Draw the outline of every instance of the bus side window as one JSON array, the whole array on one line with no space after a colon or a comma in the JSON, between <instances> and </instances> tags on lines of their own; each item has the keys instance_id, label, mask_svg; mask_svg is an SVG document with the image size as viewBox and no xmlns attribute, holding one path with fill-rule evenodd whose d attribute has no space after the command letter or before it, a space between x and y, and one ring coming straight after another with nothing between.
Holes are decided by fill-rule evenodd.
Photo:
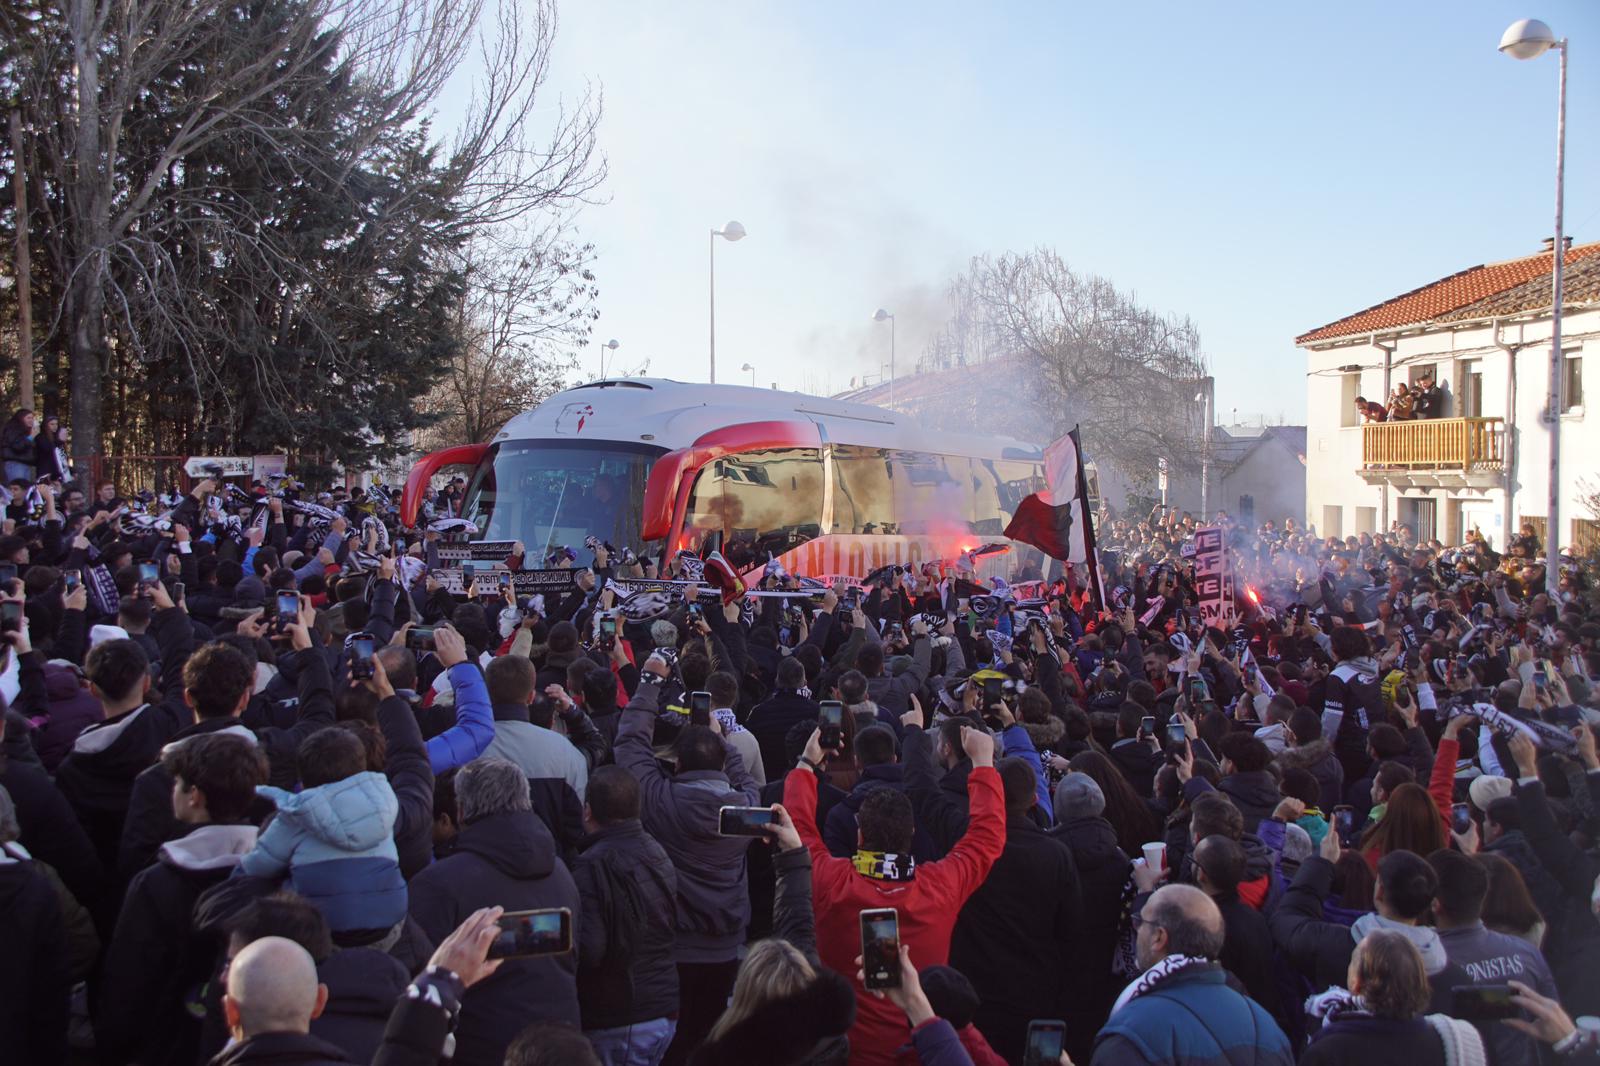
<instances>
[{"instance_id":1,"label":"bus side window","mask_svg":"<svg viewBox=\"0 0 1600 1066\"><path fill-rule=\"evenodd\" d=\"M848 446L835 446L833 452L835 477L834 514L833 534L871 534L892 531L895 527L893 488L886 454L883 450Z\"/></svg>"}]
</instances>

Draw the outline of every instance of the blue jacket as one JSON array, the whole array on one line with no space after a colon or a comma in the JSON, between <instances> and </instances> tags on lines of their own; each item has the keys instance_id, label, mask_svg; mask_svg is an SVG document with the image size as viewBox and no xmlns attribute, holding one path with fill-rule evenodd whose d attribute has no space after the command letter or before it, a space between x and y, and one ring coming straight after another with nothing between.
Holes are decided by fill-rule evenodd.
<instances>
[{"instance_id":1,"label":"blue jacket","mask_svg":"<svg viewBox=\"0 0 1600 1066\"><path fill-rule=\"evenodd\" d=\"M1092 1066L1127 1066L1131 1064L1186 1066L1292 1066L1294 1058L1287 1038L1265 1009L1227 986L1225 970L1216 965L1181 971L1127 1004L1102 1027L1095 1044Z\"/></svg>"},{"instance_id":2,"label":"blue jacket","mask_svg":"<svg viewBox=\"0 0 1600 1066\"><path fill-rule=\"evenodd\" d=\"M342 780L292 793L268 786L258 786L257 792L275 802L278 812L237 867L239 874L272 878L288 874L290 887L317 905L333 931L387 929L404 919L407 909L406 886L400 872L393 832L399 809L398 799L384 774L365 771Z\"/></svg>"},{"instance_id":3,"label":"blue jacket","mask_svg":"<svg viewBox=\"0 0 1600 1066\"><path fill-rule=\"evenodd\" d=\"M436 775L466 764L481 755L494 739L494 720L484 677L477 666L469 661L451 667L447 673L454 697L456 724L426 742L431 768Z\"/></svg>"}]
</instances>

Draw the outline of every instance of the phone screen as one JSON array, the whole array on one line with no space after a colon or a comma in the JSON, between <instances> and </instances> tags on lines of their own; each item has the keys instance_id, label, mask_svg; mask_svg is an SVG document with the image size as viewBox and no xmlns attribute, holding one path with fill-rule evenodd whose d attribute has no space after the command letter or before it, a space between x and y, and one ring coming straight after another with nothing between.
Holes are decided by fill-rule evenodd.
<instances>
[{"instance_id":1,"label":"phone screen","mask_svg":"<svg viewBox=\"0 0 1600 1066\"><path fill-rule=\"evenodd\" d=\"M17 579L17 568L15 564L7 563L0 565L0 582L9 582Z\"/></svg>"},{"instance_id":2,"label":"phone screen","mask_svg":"<svg viewBox=\"0 0 1600 1066\"><path fill-rule=\"evenodd\" d=\"M488 959L498 959L567 953L572 947L570 911L565 908L504 913L498 922L501 932L490 945L487 954Z\"/></svg>"},{"instance_id":3,"label":"phone screen","mask_svg":"<svg viewBox=\"0 0 1600 1066\"><path fill-rule=\"evenodd\" d=\"M1156 717L1147 715L1141 718L1140 730L1143 735L1148 736L1153 736L1156 729Z\"/></svg>"},{"instance_id":4,"label":"phone screen","mask_svg":"<svg viewBox=\"0 0 1600 1066\"><path fill-rule=\"evenodd\" d=\"M352 637L350 657L350 675L352 679L361 680L369 679L374 676L373 659L375 651L375 639L369 634L357 634Z\"/></svg>"},{"instance_id":5,"label":"phone screen","mask_svg":"<svg viewBox=\"0 0 1600 1066\"><path fill-rule=\"evenodd\" d=\"M600 623L600 631L603 636L609 638L614 638L617 633L617 621L613 618L608 617L602 619Z\"/></svg>"},{"instance_id":6,"label":"phone screen","mask_svg":"<svg viewBox=\"0 0 1600 1066\"><path fill-rule=\"evenodd\" d=\"M435 626L420 626L407 630L405 643L407 648L414 650L432 651L435 645L434 638Z\"/></svg>"},{"instance_id":7,"label":"phone screen","mask_svg":"<svg viewBox=\"0 0 1600 1066\"><path fill-rule=\"evenodd\" d=\"M725 836L764 836L767 831L765 827L774 821L773 809L769 807L753 807L725 806L719 810L719 833Z\"/></svg>"},{"instance_id":8,"label":"phone screen","mask_svg":"<svg viewBox=\"0 0 1600 1066\"><path fill-rule=\"evenodd\" d=\"M1002 679L994 677L984 679L984 704L986 708L1000 702L1003 697L1003 683Z\"/></svg>"},{"instance_id":9,"label":"phone screen","mask_svg":"<svg viewBox=\"0 0 1600 1066\"><path fill-rule=\"evenodd\" d=\"M73 569L64 571L65 590L69 593L75 590L81 582L81 571Z\"/></svg>"},{"instance_id":10,"label":"phone screen","mask_svg":"<svg viewBox=\"0 0 1600 1066\"><path fill-rule=\"evenodd\" d=\"M293 593L279 593L276 601L279 620L285 624L292 624L298 620L299 608L298 594Z\"/></svg>"},{"instance_id":11,"label":"phone screen","mask_svg":"<svg viewBox=\"0 0 1600 1066\"><path fill-rule=\"evenodd\" d=\"M1451 810L1452 828L1455 833L1464 834L1468 832L1472 826L1471 809L1468 803L1454 803Z\"/></svg>"},{"instance_id":12,"label":"phone screen","mask_svg":"<svg viewBox=\"0 0 1600 1066\"><path fill-rule=\"evenodd\" d=\"M0 605L0 628L9 631L20 630L24 613L24 608L22 603L15 601L7 601Z\"/></svg>"},{"instance_id":13,"label":"phone screen","mask_svg":"<svg viewBox=\"0 0 1600 1066\"><path fill-rule=\"evenodd\" d=\"M842 728L844 708L841 701L821 701L819 717L820 733L819 741L824 749L836 748L842 744Z\"/></svg>"},{"instance_id":14,"label":"phone screen","mask_svg":"<svg viewBox=\"0 0 1600 1066\"><path fill-rule=\"evenodd\" d=\"M503 589L511 587L512 583L512 575L508 572L503 572L498 575L498 581L499 587Z\"/></svg>"},{"instance_id":15,"label":"phone screen","mask_svg":"<svg viewBox=\"0 0 1600 1066\"><path fill-rule=\"evenodd\" d=\"M690 693L689 702L689 719L691 725L709 726L712 699L709 692L699 691Z\"/></svg>"},{"instance_id":16,"label":"phone screen","mask_svg":"<svg viewBox=\"0 0 1600 1066\"><path fill-rule=\"evenodd\" d=\"M1181 746L1187 741L1187 732L1182 721L1175 716L1167 724L1167 738L1170 743Z\"/></svg>"},{"instance_id":17,"label":"phone screen","mask_svg":"<svg viewBox=\"0 0 1600 1066\"><path fill-rule=\"evenodd\" d=\"M157 565L153 562L143 562L139 564L139 580L144 583L149 584L153 584L159 580L159 571Z\"/></svg>"},{"instance_id":18,"label":"phone screen","mask_svg":"<svg viewBox=\"0 0 1600 1066\"><path fill-rule=\"evenodd\" d=\"M1065 1023L1057 1020L1036 1020L1029 1023L1023 1059L1024 1066L1054 1066L1059 1063L1064 1046Z\"/></svg>"},{"instance_id":19,"label":"phone screen","mask_svg":"<svg viewBox=\"0 0 1600 1066\"><path fill-rule=\"evenodd\" d=\"M894 909L871 909L860 912L864 982L866 989L875 990L900 987L898 916Z\"/></svg>"},{"instance_id":20,"label":"phone screen","mask_svg":"<svg viewBox=\"0 0 1600 1066\"><path fill-rule=\"evenodd\" d=\"M1521 1017L1521 1011L1512 998L1512 990L1506 984L1486 984L1484 985L1456 986L1451 987L1451 1008L1449 1013L1454 1017L1470 1021L1487 1021Z\"/></svg>"},{"instance_id":21,"label":"phone screen","mask_svg":"<svg viewBox=\"0 0 1600 1066\"><path fill-rule=\"evenodd\" d=\"M1342 843L1348 843L1354 830L1353 810L1348 807L1339 807L1334 810L1333 827Z\"/></svg>"}]
</instances>

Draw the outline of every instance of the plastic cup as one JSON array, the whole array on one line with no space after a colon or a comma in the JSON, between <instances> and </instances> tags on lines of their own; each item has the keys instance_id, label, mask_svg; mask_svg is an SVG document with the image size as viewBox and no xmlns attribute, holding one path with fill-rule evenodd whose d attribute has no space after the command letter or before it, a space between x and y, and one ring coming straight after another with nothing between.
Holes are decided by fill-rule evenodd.
<instances>
[{"instance_id":1,"label":"plastic cup","mask_svg":"<svg viewBox=\"0 0 1600 1066\"><path fill-rule=\"evenodd\" d=\"M1162 871L1167 868L1166 860L1167 846L1164 842L1151 842L1142 845L1143 857L1152 870Z\"/></svg>"}]
</instances>

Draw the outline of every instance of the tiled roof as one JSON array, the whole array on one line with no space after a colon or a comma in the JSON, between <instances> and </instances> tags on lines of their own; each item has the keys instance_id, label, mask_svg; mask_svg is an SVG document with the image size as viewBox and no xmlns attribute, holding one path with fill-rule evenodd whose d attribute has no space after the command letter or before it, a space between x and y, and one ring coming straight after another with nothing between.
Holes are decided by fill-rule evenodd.
<instances>
[{"instance_id":1,"label":"tiled roof","mask_svg":"<svg viewBox=\"0 0 1600 1066\"><path fill-rule=\"evenodd\" d=\"M1313 330L1296 338L1297 346L1375 331L1434 321L1544 277L1548 280L1552 255L1545 252L1507 261L1472 267ZM1578 262L1600 256L1600 242L1568 248L1565 260L1569 267Z\"/></svg>"},{"instance_id":2,"label":"tiled roof","mask_svg":"<svg viewBox=\"0 0 1600 1066\"><path fill-rule=\"evenodd\" d=\"M1443 322L1462 321L1548 309L1551 305L1552 283L1550 271L1539 277L1438 318ZM1563 278L1563 307L1600 302L1600 256L1591 255L1568 267Z\"/></svg>"}]
</instances>

